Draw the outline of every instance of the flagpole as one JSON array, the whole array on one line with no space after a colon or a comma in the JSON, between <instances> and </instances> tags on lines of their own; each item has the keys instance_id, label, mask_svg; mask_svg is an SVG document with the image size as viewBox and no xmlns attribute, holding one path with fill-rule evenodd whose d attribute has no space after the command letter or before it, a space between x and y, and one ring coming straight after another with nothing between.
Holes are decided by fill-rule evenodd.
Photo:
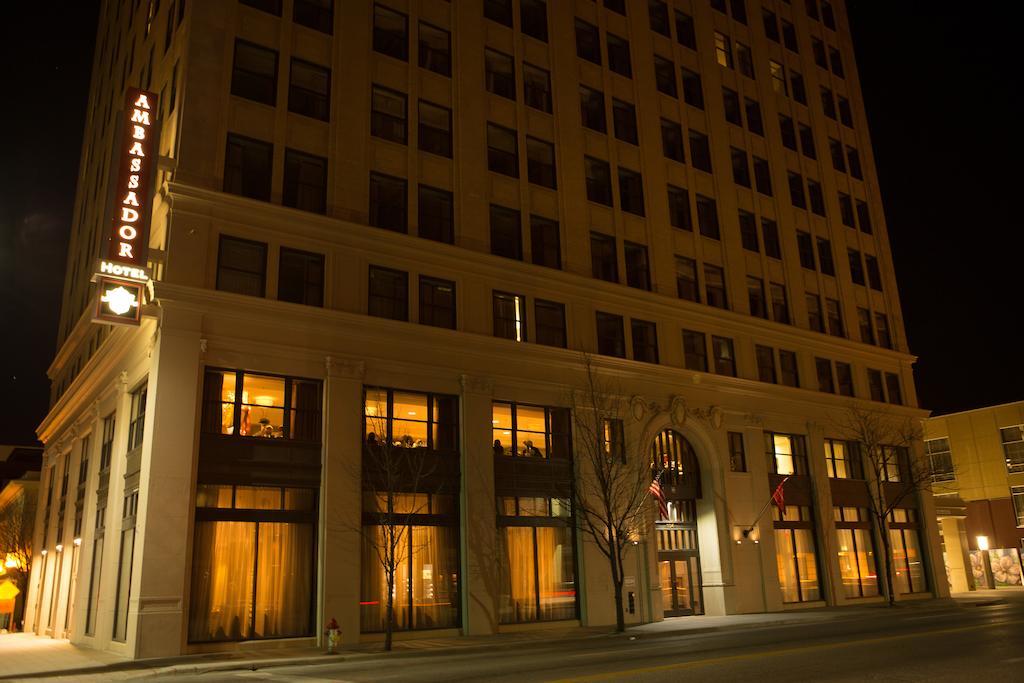
<instances>
[{"instance_id":1,"label":"flagpole","mask_svg":"<svg viewBox=\"0 0 1024 683\"><path fill-rule=\"evenodd\" d=\"M742 532L743 538L748 538L750 534L754 529L760 519L768 508L776 499L776 495L779 494L790 477L788 474L773 491L771 495L759 512L749 527Z\"/></svg>"}]
</instances>

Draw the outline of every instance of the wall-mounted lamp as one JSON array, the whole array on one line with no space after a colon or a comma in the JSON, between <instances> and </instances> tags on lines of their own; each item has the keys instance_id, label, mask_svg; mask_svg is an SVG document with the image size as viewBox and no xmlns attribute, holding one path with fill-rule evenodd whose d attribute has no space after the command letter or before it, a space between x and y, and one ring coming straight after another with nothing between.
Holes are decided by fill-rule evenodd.
<instances>
[{"instance_id":1,"label":"wall-mounted lamp","mask_svg":"<svg viewBox=\"0 0 1024 683\"><path fill-rule=\"evenodd\" d=\"M81 544L82 540L79 536L79 538L75 538L73 542L75 546L80 546Z\"/></svg>"},{"instance_id":2,"label":"wall-mounted lamp","mask_svg":"<svg viewBox=\"0 0 1024 683\"><path fill-rule=\"evenodd\" d=\"M979 550L986 551L989 549L989 541L987 536L980 535L976 537L977 546Z\"/></svg>"}]
</instances>

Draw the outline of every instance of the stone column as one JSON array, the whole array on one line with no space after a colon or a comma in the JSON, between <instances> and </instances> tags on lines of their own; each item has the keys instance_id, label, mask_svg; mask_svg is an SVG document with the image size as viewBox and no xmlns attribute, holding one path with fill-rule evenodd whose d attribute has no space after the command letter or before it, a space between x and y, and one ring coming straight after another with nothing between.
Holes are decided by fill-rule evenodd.
<instances>
[{"instance_id":1,"label":"stone column","mask_svg":"<svg viewBox=\"0 0 1024 683\"><path fill-rule=\"evenodd\" d=\"M966 539L962 518L950 517L939 518L942 534L942 538L945 544L945 559L948 564L946 572L951 593L968 592L973 589L973 576L971 572Z\"/></svg>"}]
</instances>

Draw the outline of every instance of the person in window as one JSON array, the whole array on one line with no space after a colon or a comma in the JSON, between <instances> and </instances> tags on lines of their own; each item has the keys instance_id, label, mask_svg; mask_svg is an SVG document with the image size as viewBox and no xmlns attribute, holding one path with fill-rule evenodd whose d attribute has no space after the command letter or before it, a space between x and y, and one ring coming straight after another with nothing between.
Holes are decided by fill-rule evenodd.
<instances>
[{"instance_id":1,"label":"person in window","mask_svg":"<svg viewBox=\"0 0 1024 683\"><path fill-rule=\"evenodd\" d=\"M500 440L496 438L493 443L493 451L495 455L504 455L505 452Z\"/></svg>"},{"instance_id":2,"label":"person in window","mask_svg":"<svg viewBox=\"0 0 1024 683\"><path fill-rule=\"evenodd\" d=\"M371 447L376 447L378 444L378 440L377 436L375 432L371 432L367 434L366 441L367 446Z\"/></svg>"},{"instance_id":3,"label":"person in window","mask_svg":"<svg viewBox=\"0 0 1024 683\"><path fill-rule=\"evenodd\" d=\"M523 455L526 457L542 457L540 450L534 446L532 440L525 440L524 443Z\"/></svg>"},{"instance_id":4,"label":"person in window","mask_svg":"<svg viewBox=\"0 0 1024 683\"><path fill-rule=\"evenodd\" d=\"M415 448L415 443L413 437L407 434L402 437L399 445L404 448Z\"/></svg>"}]
</instances>

